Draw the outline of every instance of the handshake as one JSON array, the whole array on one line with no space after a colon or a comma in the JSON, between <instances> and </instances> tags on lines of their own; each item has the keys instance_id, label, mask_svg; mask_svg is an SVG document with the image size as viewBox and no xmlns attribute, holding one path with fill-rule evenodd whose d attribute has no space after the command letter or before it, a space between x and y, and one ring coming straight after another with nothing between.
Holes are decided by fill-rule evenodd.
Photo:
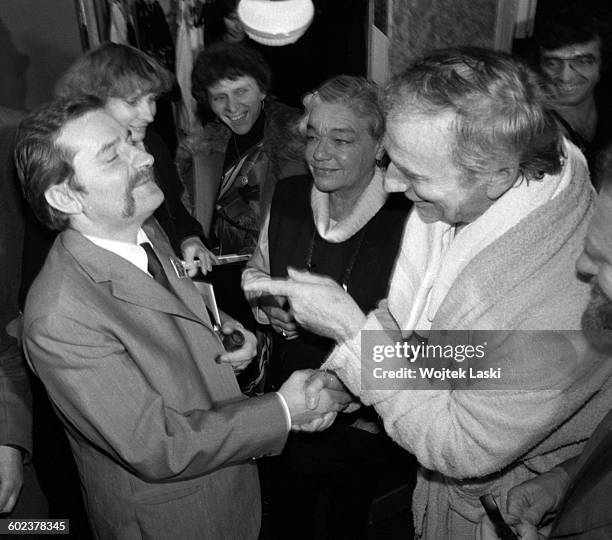
<instances>
[{"instance_id":1,"label":"handshake","mask_svg":"<svg viewBox=\"0 0 612 540\"><path fill-rule=\"evenodd\" d=\"M291 415L292 430L312 432L321 431L329 427L334 421L338 412L347 408L354 401L353 397L334 373L327 371L301 370L293 373L277 392L284 397Z\"/></svg>"}]
</instances>

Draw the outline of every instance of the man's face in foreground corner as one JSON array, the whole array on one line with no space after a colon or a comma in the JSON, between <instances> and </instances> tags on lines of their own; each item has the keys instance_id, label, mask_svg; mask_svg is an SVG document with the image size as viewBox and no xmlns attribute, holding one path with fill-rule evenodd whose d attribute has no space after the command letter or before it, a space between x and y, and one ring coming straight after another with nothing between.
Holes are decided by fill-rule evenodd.
<instances>
[{"instance_id":1,"label":"man's face in foreground corner","mask_svg":"<svg viewBox=\"0 0 612 540\"><path fill-rule=\"evenodd\" d=\"M595 210L585 240L584 250L576 263L577 272L591 280L591 298L582 319L583 330L588 340L598 349L612 352L612 195L604 191L598 197Z\"/></svg>"}]
</instances>

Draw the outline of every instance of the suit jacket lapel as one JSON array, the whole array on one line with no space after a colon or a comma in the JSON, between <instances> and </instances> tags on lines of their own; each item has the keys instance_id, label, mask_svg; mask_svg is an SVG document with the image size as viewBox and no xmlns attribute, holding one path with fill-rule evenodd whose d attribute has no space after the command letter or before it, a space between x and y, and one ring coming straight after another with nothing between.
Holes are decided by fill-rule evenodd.
<instances>
[{"instance_id":1,"label":"suit jacket lapel","mask_svg":"<svg viewBox=\"0 0 612 540\"><path fill-rule=\"evenodd\" d=\"M171 266L170 259L171 249L165 240L153 232L154 228L146 231L167 274L171 287L175 290L176 294L170 292L131 263L119 256L94 244L76 231L68 230L62 234L62 241L67 249L96 283L110 282L111 293L118 299L157 311L164 312L195 321L206 326L212 331L212 327L199 293L189 279L179 279Z\"/></svg>"},{"instance_id":2,"label":"suit jacket lapel","mask_svg":"<svg viewBox=\"0 0 612 540\"><path fill-rule=\"evenodd\" d=\"M155 220L150 219L142 226L153 245L154 249L158 256L166 274L170 285L178 297L194 314L207 323L207 326L212 327L205 305L198 291L193 284L189 277L179 278L171 260L175 260L176 264L180 264L180 260L176 257L159 224Z\"/></svg>"}]
</instances>

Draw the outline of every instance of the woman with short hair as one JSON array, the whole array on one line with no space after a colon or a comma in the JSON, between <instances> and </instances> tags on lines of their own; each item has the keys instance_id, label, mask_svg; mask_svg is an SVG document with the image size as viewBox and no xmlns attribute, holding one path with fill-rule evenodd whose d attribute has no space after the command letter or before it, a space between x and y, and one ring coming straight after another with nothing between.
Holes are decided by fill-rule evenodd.
<instances>
[{"instance_id":1,"label":"woman with short hair","mask_svg":"<svg viewBox=\"0 0 612 540\"><path fill-rule=\"evenodd\" d=\"M306 112L299 127L307 139L305 153L309 174L285 179L277 184L269 214L261 233L257 247L243 274L243 285L262 277L287 277L289 268L307 270L330 277L345 288L365 312L373 309L386 293L410 204L404 197L390 196L383 189L383 148L384 118L377 85L361 77L339 76L324 83L304 100ZM394 481L406 480L415 470L409 455L398 448L387 437L372 409L364 407L353 414L341 414L327 431L315 434L291 434L283 454L272 467L273 503L273 520L280 533L290 527L294 538L365 538L369 508L380 479L391 471L394 463L402 462L402 472L395 474ZM332 341L305 330L294 320L284 298L248 295L258 322L270 325L274 332L270 377L276 388L296 370L320 367L333 345Z\"/></svg>"},{"instance_id":2,"label":"woman with short hair","mask_svg":"<svg viewBox=\"0 0 612 540\"><path fill-rule=\"evenodd\" d=\"M215 120L198 129L181 142L177 156L180 170L187 176L191 172L192 180L205 195L200 198L204 207L199 209L205 233L217 239L221 253L251 253L256 245L258 234L275 185L279 179L305 172L303 157L303 142L296 129L300 112L278 102L269 96L271 74L267 63L257 51L239 44L218 43L202 51L196 60L192 74L192 93L200 105L214 113ZM197 159L207 174L194 174L191 165Z\"/></svg>"}]
</instances>

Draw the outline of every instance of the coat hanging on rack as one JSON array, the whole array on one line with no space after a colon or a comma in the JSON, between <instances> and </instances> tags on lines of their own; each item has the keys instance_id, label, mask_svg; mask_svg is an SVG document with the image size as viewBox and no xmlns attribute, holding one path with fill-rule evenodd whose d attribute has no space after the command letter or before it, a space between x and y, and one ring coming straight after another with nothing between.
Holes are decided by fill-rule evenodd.
<instances>
[{"instance_id":1,"label":"coat hanging on rack","mask_svg":"<svg viewBox=\"0 0 612 540\"><path fill-rule=\"evenodd\" d=\"M136 0L134 7L137 24L138 44L139 48L157 60L163 66L174 73L175 59L175 51L171 33L163 10L157 0Z\"/></svg>"},{"instance_id":2,"label":"coat hanging on rack","mask_svg":"<svg viewBox=\"0 0 612 540\"><path fill-rule=\"evenodd\" d=\"M203 47L203 36L202 27L195 24L195 17L198 12L197 0L179 0L178 7L178 27L176 45L176 74L178 83L181 89L182 101L177 120L179 127L183 132L188 133L195 127L197 120L195 113L196 109L196 103L191 93L191 74L195 57Z\"/></svg>"},{"instance_id":3,"label":"coat hanging on rack","mask_svg":"<svg viewBox=\"0 0 612 540\"><path fill-rule=\"evenodd\" d=\"M122 2L119 0L111 0L110 4L109 39L111 42L121 44L129 44L128 33L128 28L127 17Z\"/></svg>"}]
</instances>

